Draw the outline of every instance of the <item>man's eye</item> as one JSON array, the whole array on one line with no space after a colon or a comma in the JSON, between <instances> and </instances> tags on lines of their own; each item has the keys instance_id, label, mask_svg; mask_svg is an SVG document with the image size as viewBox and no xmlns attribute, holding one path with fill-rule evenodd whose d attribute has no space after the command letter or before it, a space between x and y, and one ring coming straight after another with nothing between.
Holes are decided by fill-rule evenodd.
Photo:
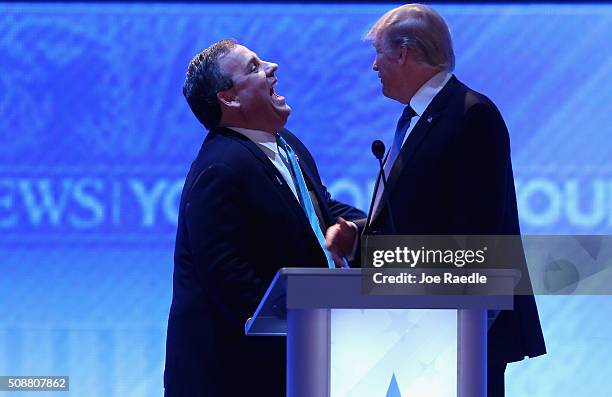
<instances>
[{"instance_id":1,"label":"man's eye","mask_svg":"<svg viewBox=\"0 0 612 397\"><path fill-rule=\"evenodd\" d=\"M254 64L252 64L251 68L251 72L254 72L258 70L258 66Z\"/></svg>"}]
</instances>

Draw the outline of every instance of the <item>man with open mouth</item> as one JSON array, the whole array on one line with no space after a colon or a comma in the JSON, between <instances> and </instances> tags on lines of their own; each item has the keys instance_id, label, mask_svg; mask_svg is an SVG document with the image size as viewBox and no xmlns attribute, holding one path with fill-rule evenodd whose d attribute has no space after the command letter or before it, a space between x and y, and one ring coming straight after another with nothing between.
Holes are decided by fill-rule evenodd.
<instances>
[{"instance_id":1,"label":"man with open mouth","mask_svg":"<svg viewBox=\"0 0 612 397\"><path fill-rule=\"evenodd\" d=\"M243 324L252 314L277 270L282 267L332 267L343 264L326 249L324 236L327 228L341 219L357 219L365 216L362 212L332 199L321 182L315 162L305 146L284 127L291 110L284 97L277 94L275 87L278 81L274 74L279 65L261 60L254 52L232 40L224 40L214 44L194 57L189 66L183 92L195 116L209 131L187 176L181 199L176 242L172 305L169 316L164 384L166 396L285 396L285 338L245 337Z\"/></svg>"}]
</instances>

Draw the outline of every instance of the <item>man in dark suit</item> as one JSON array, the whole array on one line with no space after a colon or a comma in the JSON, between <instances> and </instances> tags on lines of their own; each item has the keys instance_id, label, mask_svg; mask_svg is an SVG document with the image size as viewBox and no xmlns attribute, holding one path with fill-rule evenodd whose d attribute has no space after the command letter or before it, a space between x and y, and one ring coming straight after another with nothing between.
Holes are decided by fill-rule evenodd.
<instances>
[{"instance_id":1,"label":"man in dark suit","mask_svg":"<svg viewBox=\"0 0 612 397\"><path fill-rule=\"evenodd\" d=\"M454 55L449 30L443 18L431 8L416 3L391 10L377 21L365 38L373 41L377 56L372 67L381 79L383 95L407 105L398 123L393 143L385 160L386 188L379 180L376 185L373 215L366 234L426 235L516 235L520 234L507 128L496 106L486 97L468 88L453 75ZM504 373L507 363L541 355L546 352L535 301L532 295L515 296L514 310L501 312L490 327L488 335L488 396L497 397L504 395ZM354 233L351 223L342 221L328 230L328 247L340 256L351 250ZM531 287L525 267L522 292Z\"/></svg>"},{"instance_id":2,"label":"man in dark suit","mask_svg":"<svg viewBox=\"0 0 612 397\"><path fill-rule=\"evenodd\" d=\"M187 176L181 198L176 243L172 303L169 316L164 384L166 396L220 396L285 396L285 338L245 337L244 322L252 314L277 270L285 266L295 267L334 266L323 237L325 230L341 216L351 219L362 218L363 213L351 207L332 200L321 182L314 160L301 142L283 127L291 111L284 98L275 92L277 65L259 59L255 53L231 40L223 40L201 52L191 61L184 86L184 94L195 116L210 130Z\"/></svg>"}]
</instances>

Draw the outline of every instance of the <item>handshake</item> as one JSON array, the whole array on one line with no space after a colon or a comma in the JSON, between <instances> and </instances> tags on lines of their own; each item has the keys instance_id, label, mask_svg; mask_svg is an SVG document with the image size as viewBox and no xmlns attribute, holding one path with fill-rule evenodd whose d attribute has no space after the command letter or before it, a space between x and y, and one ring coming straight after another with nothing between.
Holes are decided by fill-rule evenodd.
<instances>
[{"instance_id":1,"label":"handshake","mask_svg":"<svg viewBox=\"0 0 612 397\"><path fill-rule=\"evenodd\" d=\"M329 250L336 267L348 267L348 261L354 259L356 249L358 240L358 228L356 224L339 217L336 223L328 228L325 235L327 249Z\"/></svg>"}]
</instances>

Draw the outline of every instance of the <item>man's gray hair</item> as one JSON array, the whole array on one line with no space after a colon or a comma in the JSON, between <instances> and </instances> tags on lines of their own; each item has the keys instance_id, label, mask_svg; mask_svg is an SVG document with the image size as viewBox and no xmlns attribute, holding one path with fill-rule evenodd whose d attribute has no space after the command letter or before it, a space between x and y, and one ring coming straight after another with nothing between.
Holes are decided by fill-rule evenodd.
<instances>
[{"instance_id":1,"label":"man's gray hair","mask_svg":"<svg viewBox=\"0 0 612 397\"><path fill-rule=\"evenodd\" d=\"M407 4L389 11L379 19L365 36L365 40L377 41L388 48L395 49L406 47L415 58L417 62L445 71L453 71L455 64L455 59L450 32L445 20L436 11L429 7L421 4Z\"/></svg>"}]
</instances>

